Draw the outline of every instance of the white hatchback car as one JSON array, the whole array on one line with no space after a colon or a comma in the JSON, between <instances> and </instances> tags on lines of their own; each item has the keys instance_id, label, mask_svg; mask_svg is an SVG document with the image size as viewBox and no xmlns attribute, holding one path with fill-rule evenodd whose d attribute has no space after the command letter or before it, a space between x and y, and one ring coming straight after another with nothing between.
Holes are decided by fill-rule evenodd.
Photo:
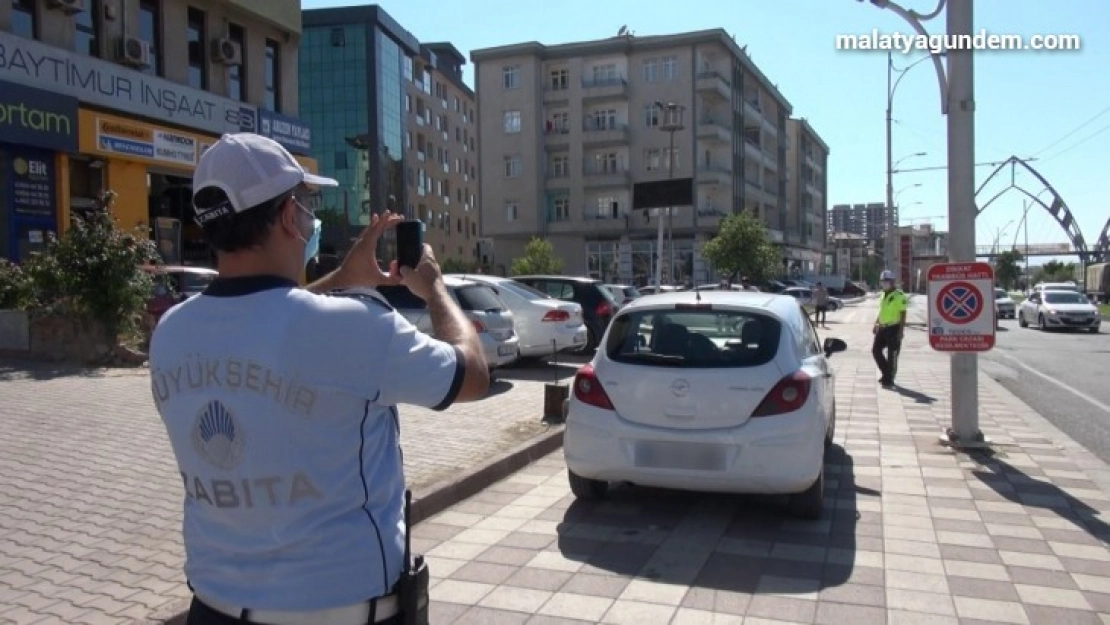
<instances>
[{"instance_id":1,"label":"white hatchback car","mask_svg":"<svg viewBox=\"0 0 1110 625\"><path fill-rule=\"evenodd\" d=\"M578 371L568 405L564 449L571 488L576 497L587 499L604 497L609 482L629 482L639 485L697 491L790 495L791 512L805 518L818 518L823 510L824 450L834 437L836 412L833 373L827 358L848 347L841 339L820 340L812 324L793 297L751 292L708 291L661 294L639 298L615 316L593 360Z\"/></svg>"}]
</instances>

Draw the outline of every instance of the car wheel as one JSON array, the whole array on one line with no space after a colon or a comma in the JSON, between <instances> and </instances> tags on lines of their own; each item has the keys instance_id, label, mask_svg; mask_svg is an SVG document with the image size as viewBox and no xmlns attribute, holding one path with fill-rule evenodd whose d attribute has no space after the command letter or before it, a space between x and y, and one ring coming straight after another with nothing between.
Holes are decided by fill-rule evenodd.
<instances>
[{"instance_id":1,"label":"car wheel","mask_svg":"<svg viewBox=\"0 0 1110 625\"><path fill-rule=\"evenodd\" d=\"M587 327L587 339L586 346L584 350L587 352L596 350L598 347L598 339L597 335L595 331L592 327Z\"/></svg>"},{"instance_id":2,"label":"car wheel","mask_svg":"<svg viewBox=\"0 0 1110 625\"><path fill-rule=\"evenodd\" d=\"M608 489L608 482L581 477L568 469L568 477L571 490L576 498L586 500L596 500L604 498Z\"/></svg>"},{"instance_id":3,"label":"car wheel","mask_svg":"<svg viewBox=\"0 0 1110 625\"><path fill-rule=\"evenodd\" d=\"M790 514L798 518L809 520L816 520L820 518L823 512L824 500L824 470L822 469L814 483L803 492L790 495L789 506Z\"/></svg>"},{"instance_id":4,"label":"car wheel","mask_svg":"<svg viewBox=\"0 0 1110 625\"><path fill-rule=\"evenodd\" d=\"M1019 313L1017 316L1019 326L1022 328L1028 328L1028 323L1024 315Z\"/></svg>"},{"instance_id":5,"label":"car wheel","mask_svg":"<svg viewBox=\"0 0 1110 625\"><path fill-rule=\"evenodd\" d=\"M1091 327L1093 328L1089 328L1090 333L1094 334L1098 334L1100 330L1099 327Z\"/></svg>"},{"instance_id":6,"label":"car wheel","mask_svg":"<svg viewBox=\"0 0 1110 625\"><path fill-rule=\"evenodd\" d=\"M1038 318L1039 329L1043 332L1046 332L1048 329L1046 321L1044 315L1040 314Z\"/></svg>"}]
</instances>

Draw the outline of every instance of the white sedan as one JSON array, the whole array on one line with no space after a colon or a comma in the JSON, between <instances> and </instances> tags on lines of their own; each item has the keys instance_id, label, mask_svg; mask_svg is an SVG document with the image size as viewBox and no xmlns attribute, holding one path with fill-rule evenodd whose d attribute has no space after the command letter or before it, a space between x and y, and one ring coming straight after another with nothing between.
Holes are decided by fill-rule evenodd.
<instances>
[{"instance_id":1,"label":"white sedan","mask_svg":"<svg viewBox=\"0 0 1110 625\"><path fill-rule=\"evenodd\" d=\"M1072 290L1035 290L1029 298L1021 303L1018 312L1018 323L1023 328L1035 323L1042 331L1061 328L1086 329L1094 334L1100 332L1101 316L1097 307L1083 294Z\"/></svg>"},{"instance_id":2,"label":"white sedan","mask_svg":"<svg viewBox=\"0 0 1110 625\"><path fill-rule=\"evenodd\" d=\"M512 314L515 330L518 337L521 358L541 358L551 356L556 352L579 351L587 344L588 330L584 323L581 304L557 299L512 279L481 274L453 274L448 277L486 285L493 288Z\"/></svg>"},{"instance_id":3,"label":"white sedan","mask_svg":"<svg viewBox=\"0 0 1110 625\"><path fill-rule=\"evenodd\" d=\"M781 294L795 298L802 306L809 308L814 307L812 290L804 287L790 287L783 290ZM843 301L833 296L829 296L828 301L828 308L830 312L843 308Z\"/></svg>"},{"instance_id":4,"label":"white sedan","mask_svg":"<svg viewBox=\"0 0 1110 625\"><path fill-rule=\"evenodd\" d=\"M834 437L836 414L833 373L827 358L848 348L839 338L822 341L794 297L752 292L707 291L644 296L620 311L612 321L593 360L578 371L568 403L564 448L571 489L577 498L603 498L611 481L695 491L773 494L789 494L791 512L805 518L818 518L823 510L824 450Z\"/></svg>"}]
</instances>

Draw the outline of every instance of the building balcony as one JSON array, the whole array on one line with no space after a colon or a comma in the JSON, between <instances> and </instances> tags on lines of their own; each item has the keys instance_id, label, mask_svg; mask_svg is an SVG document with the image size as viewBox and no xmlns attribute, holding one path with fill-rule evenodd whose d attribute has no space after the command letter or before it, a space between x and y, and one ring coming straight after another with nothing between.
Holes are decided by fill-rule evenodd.
<instances>
[{"instance_id":1,"label":"building balcony","mask_svg":"<svg viewBox=\"0 0 1110 625\"><path fill-rule=\"evenodd\" d=\"M726 166L699 166L697 172L698 184L711 185L731 185L733 178L732 169Z\"/></svg>"},{"instance_id":2,"label":"building balcony","mask_svg":"<svg viewBox=\"0 0 1110 625\"><path fill-rule=\"evenodd\" d=\"M570 135L569 130L553 129L546 131L544 138L545 148L552 150L564 150L569 149L570 139Z\"/></svg>"},{"instance_id":3,"label":"building balcony","mask_svg":"<svg viewBox=\"0 0 1110 625\"><path fill-rule=\"evenodd\" d=\"M583 101L616 100L627 100L629 96L629 90L627 80L622 76L596 79L590 78L583 78L582 82L583 94Z\"/></svg>"},{"instance_id":4,"label":"building balcony","mask_svg":"<svg viewBox=\"0 0 1110 625\"><path fill-rule=\"evenodd\" d=\"M710 96L725 100L730 100L732 96L732 90L730 81L722 74L714 71L706 71L697 73L696 82L696 91L704 96Z\"/></svg>"},{"instance_id":5,"label":"building balcony","mask_svg":"<svg viewBox=\"0 0 1110 625\"><path fill-rule=\"evenodd\" d=\"M571 179L568 171L565 170L561 171L554 171L546 173L545 182L545 187L548 189L560 189L569 187Z\"/></svg>"},{"instance_id":6,"label":"building balcony","mask_svg":"<svg viewBox=\"0 0 1110 625\"><path fill-rule=\"evenodd\" d=\"M745 96L743 104L743 115L745 122L753 122L764 118L761 106L756 102L746 97Z\"/></svg>"},{"instance_id":7,"label":"building balcony","mask_svg":"<svg viewBox=\"0 0 1110 625\"><path fill-rule=\"evenodd\" d=\"M604 233L625 232L630 227L632 216L622 211L615 215L609 213L601 214L595 204L587 204L583 210L581 228L584 232L595 233Z\"/></svg>"},{"instance_id":8,"label":"building balcony","mask_svg":"<svg viewBox=\"0 0 1110 625\"><path fill-rule=\"evenodd\" d=\"M631 172L625 167L599 167L592 166L584 168L583 172L584 176L584 186L589 187L628 187L631 183Z\"/></svg>"},{"instance_id":9,"label":"building balcony","mask_svg":"<svg viewBox=\"0 0 1110 625\"><path fill-rule=\"evenodd\" d=\"M546 104L551 104L569 101L570 90L568 88L558 89L554 89L550 87L545 87L543 95L543 102Z\"/></svg>"},{"instance_id":10,"label":"building balcony","mask_svg":"<svg viewBox=\"0 0 1110 625\"><path fill-rule=\"evenodd\" d=\"M603 125L596 125L588 123L584 125L583 145L597 147L609 145L618 145L628 143L630 133L627 124Z\"/></svg>"},{"instance_id":11,"label":"building balcony","mask_svg":"<svg viewBox=\"0 0 1110 625\"><path fill-rule=\"evenodd\" d=\"M763 164L763 151L759 145L745 138L743 143L744 145L745 156L754 160L759 163Z\"/></svg>"},{"instance_id":12,"label":"building balcony","mask_svg":"<svg viewBox=\"0 0 1110 625\"><path fill-rule=\"evenodd\" d=\"M731 145L732 139L732 132L729 126L710 119L699 122L697 128L697 139L711 142Z\"/></svg>"}]
</instances>

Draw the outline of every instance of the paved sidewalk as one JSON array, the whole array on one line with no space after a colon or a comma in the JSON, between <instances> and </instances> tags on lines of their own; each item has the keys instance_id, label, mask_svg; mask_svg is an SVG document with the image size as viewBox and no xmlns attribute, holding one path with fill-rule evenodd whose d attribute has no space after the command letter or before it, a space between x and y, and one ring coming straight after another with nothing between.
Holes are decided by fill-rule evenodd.
<instances>
[{"instance_id":1,"label":"paved sidewalk","mask_svg":"<svg viewBox=\"0 0 1110 625\"><path fill-rule=\"evenodd\" d=\"M127 623L165 609L189 596L182 572L183 555L180 540L182 487L164 429L153 407L146 370L53 370L45 367L19 372L0 366L0 587L0 623ZM406 473L415 490L479 465L542 431L543 383L553 376L552 370L506 370L486 401L454 406L443 414L404 406L400 411Z\"/></svg>"},{"instance_id":2,"label":"paved sidewalk","mask_svg":"<svg viewBox=\"0 0 1110 625\"><path fill-rule=\"evenodd\" d=\"M429 554L434 580L431 622L496 624L533 623L726 624L811 623L865 625L1016 623L1063 625L1110 622L1110 562L1106 468L984 374L980 379L981 426L997 445L994 455L961 456L939 445L938 436L948 423L948 357L929 350L924 332L907 331L897 390L881 390L869 352L875 301L830 316L830 330L821 334L847 339L852 351L832 357L837 373L838 426L836 444L826 458L828 514L816 523L788 519L777 499L688 494L621 487L604 503L578 504L569 493L561 452L550 456L417 527L416 548Z\"/></svg>"}]
</instances>

